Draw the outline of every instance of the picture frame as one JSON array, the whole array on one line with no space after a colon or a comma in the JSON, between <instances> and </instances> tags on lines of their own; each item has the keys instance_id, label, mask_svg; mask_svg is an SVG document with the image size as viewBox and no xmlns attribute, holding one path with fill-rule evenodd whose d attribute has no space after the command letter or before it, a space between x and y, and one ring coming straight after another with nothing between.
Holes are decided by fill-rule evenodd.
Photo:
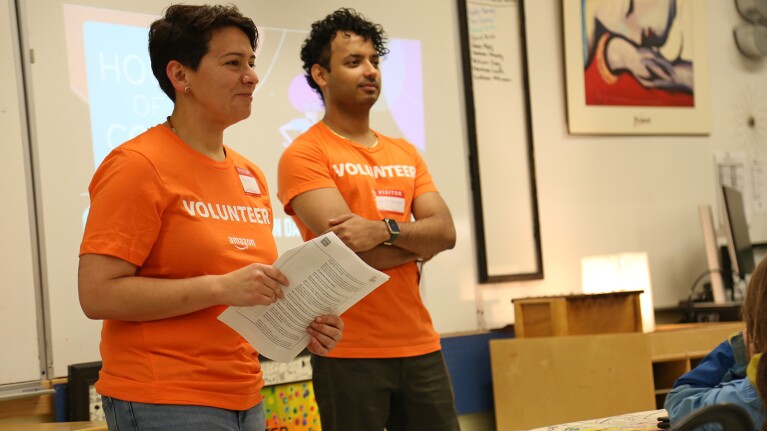
<instances>
[{"instance_id":1,"label":"picture frame","mask_svg":"<svg viewBox=\"0 0 767 431\"><path fill-rule=\"evenodd\" d=\"M473 202L479 283L489 283L542 279L544 275L538 209L527 63L524 0L458 0L458 9L466 107L468 149Z\"/></svg>"},{"instance_id":2,"label":"picture frame","mask_svg":"<svg viewBox=\"0 0 767 431\"><path fill-rule=\"evenodd\" d=\"M95 417L91 413L94 409L101 411L100 401L93 402L92 395L96 392L92 389L98 379L102 365L101 361L87 363L73 364L68 366L68 383L69 421L83 421L100 420L100 417Z\"/></svg>"},{"instance_id":3,"label":"picture frame","mask_svg":"<svg viewBox=\"0 0 767 431\"><path fill-rule=\"evenodd\" d=\"M618 0L563 0L564 46L566 69L568 127L571 134L637 135L707 135L710 131L710 123L707 21L707 2L694 0L671 0L656 3L657 9L643 9ZM630 7L628 11L616 10L619 5Z\"/></svg>"}]
</instances>

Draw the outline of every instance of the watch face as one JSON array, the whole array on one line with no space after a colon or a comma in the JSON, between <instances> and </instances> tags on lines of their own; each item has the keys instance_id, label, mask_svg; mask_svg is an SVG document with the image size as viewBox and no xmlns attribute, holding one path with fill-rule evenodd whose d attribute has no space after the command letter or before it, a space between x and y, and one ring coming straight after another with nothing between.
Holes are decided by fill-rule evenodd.
<instances>
[{"instance_id":1,"label":"watch face","mask_svg":"<svg viewBox=\"0 0 767 431\"><path fill-rule=\"evenodd\" d=\"M400 232L399 227L396 220L385 218L382 220L385 222L390 235L389 239L382 244L386 245L390 245L398 238Z\"/></svg>"},{"instance_id":2,"label":"watch face","mask_svg":"<svg viewBox=\"0 0 767 431\"><path fill-rule=\"evenodd\" d=\"M387 218L386 220L390 233L397 233L399 232L399 228L397 223L396 220L390 219Z\"/></svg>"}]
</instances>

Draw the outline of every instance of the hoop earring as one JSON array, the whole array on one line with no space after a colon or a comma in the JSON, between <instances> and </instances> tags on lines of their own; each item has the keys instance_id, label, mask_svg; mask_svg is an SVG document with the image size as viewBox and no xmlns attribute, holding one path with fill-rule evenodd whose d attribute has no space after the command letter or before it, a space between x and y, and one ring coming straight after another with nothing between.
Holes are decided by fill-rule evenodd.
<instances>
[{"instance_id":1,"label":"hoop earring","mask_svg":"<svg viewBox=\"0 0 767 431\"><path fill-rule=\"evenodd\" d=\"M186 94L190 94L191 92L191 88L189 86L185 86L184 91Z\"/></svg>"}]
</instances>

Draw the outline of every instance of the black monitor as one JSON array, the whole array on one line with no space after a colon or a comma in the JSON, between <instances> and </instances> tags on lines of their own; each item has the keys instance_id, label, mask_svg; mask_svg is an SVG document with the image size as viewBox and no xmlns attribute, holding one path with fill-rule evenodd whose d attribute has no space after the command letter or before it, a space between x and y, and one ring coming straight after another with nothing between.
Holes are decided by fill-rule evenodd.
<instances>
[{"instance_id":1,"label":"black monitor","mask_svg":"<svg viewBox=\"0 0 767 431\"><path fill-rule=\"evenodd\" d=\"M755 268L755 262L754 255L749 233L742 194L737 190L726 186L722 186L722 192L724 208L723 215L723 222L726 238L727 236L727 246L730 264L734 275L739 275L742 279L748 274L752 273Z\"/></svg>"}]
</instances>

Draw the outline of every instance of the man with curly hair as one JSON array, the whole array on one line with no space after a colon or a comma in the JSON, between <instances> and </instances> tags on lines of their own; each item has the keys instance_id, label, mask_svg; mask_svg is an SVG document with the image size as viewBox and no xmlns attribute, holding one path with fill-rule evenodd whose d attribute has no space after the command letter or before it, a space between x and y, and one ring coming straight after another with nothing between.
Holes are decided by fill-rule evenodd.
<instances>
[{"instance_id":1,"label":"man with curly hair","mask_svg":"<svg viewBox=\"0 0 767 431\"><path fill-rule=\"evenodd\" d=\"M354 10L343 8L314 23L300 53L309 85L321 95L326 108L324 118L292 143L281 157L278 173L278 195L287 213L293 216L305 241L332 230L367 263L387 273L391 279L344 313L344 337L331 353L312 357L314 390L324 431L375 430L459 430L450 380L441 353L440 340L419 292L419 264L454 246L456 235L450 211L438 191L420 154L408 141L385 136L370 128L370 110L381 94L380 60L388 53L385 33L380 25L369 22Z\"/></svg>"}]
</instances>

